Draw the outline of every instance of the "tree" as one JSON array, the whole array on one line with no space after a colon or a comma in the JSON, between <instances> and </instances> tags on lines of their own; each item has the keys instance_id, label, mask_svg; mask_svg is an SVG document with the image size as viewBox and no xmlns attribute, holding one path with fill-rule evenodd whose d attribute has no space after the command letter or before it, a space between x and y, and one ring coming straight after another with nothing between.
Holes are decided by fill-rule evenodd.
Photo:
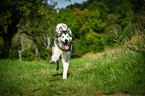
<instances>
[{"instance_id":1,"label":"tree","mask_svg":"<svg viewBox=\"0 0 145 96\"><path fill-rule=\"evenodd\" d=\"M4 40L4 45L2 53L2 57L4 58L8 58L9 56L9 51L11 47L11 42L13 37L18 31L20 21L24 21L29 19L32 20L36 18L41 18L42 16L46 16L46 11L48 8L52 10L53 9L55 4L53 5L51 5L47 4L47 0L34 0L36 1L32 0L27 1L25 0L1 0L0 3L0 23L1 21L0 26L0 35Z\"/></svg>"},{"instance_id":2,"label":"tree","mask_svg":"<svg viewBox=\"0 0 145 96\"><path fill-rule=\"evenodd\" d=\"M19 56L20 61L22 61L22 57L21 53L24 51L25 51L26 48L24 46L24 40L22 35L21 37L21 50L18 50Z\"/></svg>"},{"instance_id":3,"label":"tree","mask_svg":"<svg viewBox=\"0 0 145 96\"><path fill-rule=\"evenodd\" d=\"M42 41L47 51L47 57L49 61L50 59L50 54L49 50L51 42L50 40L52 36L48 36L48 34L44 35L46 34L43 34L43 38L44 38Z\"/></svg>"},{"instance_id":4,"label":"tree","mask_svg":"<svg viewBox=\"0 0 145 96\"><path fill-rule=\"evenodd\" d=\"M82 11L81 12L78 8L77 10L76 8L75 13L79 19L78 18L79 24L81 28L78 28L81 30L76 34L79 34L80 33L84 35L84 34L89 33L88 32L90 29L97 33L102 33L105 28L107 24L106 21L105 23L101 17L101 15L98 9L94 10L90 10L86 9ZM86 33L82 32L82 27L83 29L86 28L86 30L87 28Z\"/></svg>"},{"instance_id":5,"label":"tree","mask_svg":"<svg viewBox=\"0 0 145 96\"><path fill-rule=\"evenodd\" d=\"M9 57L9 53L11 45L11 42L13 37L17 32L18 31L17 24L19 23L21 16L22 18L23 11L19 8L21 7L18 7L22 5L19 0L11 1L13 0L1 0L0 3L0 23L1 21L0 26L0 35L4 40L4 46L2 52L2 56L3 58L7 58Z\"/></svg>"},{"instance_id":6,"label":"tree","mask_svg":"<svg viewBox=\"0 0 145 96\"><path fill-rule=\"evenodd\" d=\"M21 27L21 33L25 33L28 37L29 35L29 37L33 42L35 46L35 54L36 60L40 60L40 53L39 46L38 42L37 37L42 36L40 35L48 33L49 25L50 25L48 21L44 20L46 19L44 17L41 21L38 19L26 21L26 24L24 24L24 21Z\"/></svg>"},{"instance_id":7,"label":"tree","mask_svg":"<svg viewBox=\"0 0 145 96\"><path fill-rule=\"evenodd\" d=\"M70 8L63 9L63 8L59 10L59 12L58 19L60 23L64 23L70 28L71 28L72 33L73 31L73 38L77 38L78 37L77 33L78 34L79 27L78 23L79 25L78 20L78 18ZM65 11L65 15L64 13Z\"/></svg>"},{"instance_id":8,"label":"tree","mask_svg":"<svg viewBox=\"0 0 145 96\"><path fill-rule=\"evenodd\" d=\"M125 27L126 26L127 26L129 22L129 18L127 16L129 11L132 9L133 5L128 1L127 1L125 2L124 2L118 6L117 7L114 14L117 16L119 22L119 26L120 24L123 30Z\"/></svg>"}]
</instances>

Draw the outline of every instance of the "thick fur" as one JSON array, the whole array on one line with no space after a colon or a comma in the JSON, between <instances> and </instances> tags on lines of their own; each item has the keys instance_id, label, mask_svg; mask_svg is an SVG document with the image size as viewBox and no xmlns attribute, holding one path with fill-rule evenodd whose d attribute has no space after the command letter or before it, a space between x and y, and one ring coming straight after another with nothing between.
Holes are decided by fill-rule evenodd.
<instances>
[{"instance_id":1,"label":"thick fur","mask_svg":"<svg viewBox=\"0 0 145 96\"><path fill-rule=\"evenodd\" d=\"M72 42L71 44L72 40L72 33L70 29L71 28L67 28L66 24L63 24L61 23L57 25L56 28L57 35L55 39L54 40L54 45L52 49L52 55L50 63L56 63L56 69L59 70L59 61L60 57L62 58L63 68L63 79L67 79L67 73L69 65L69 61L72 50Z\"/></svg>"}]
</instances>

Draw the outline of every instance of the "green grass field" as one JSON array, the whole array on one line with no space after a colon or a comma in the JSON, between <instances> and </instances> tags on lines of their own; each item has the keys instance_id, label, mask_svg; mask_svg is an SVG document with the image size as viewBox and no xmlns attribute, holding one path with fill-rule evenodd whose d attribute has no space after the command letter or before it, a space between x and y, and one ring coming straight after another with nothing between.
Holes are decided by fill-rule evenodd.
<instances>
[{"instance_id":1,"label":"green grass field","mask_svg":"<svg viewBox=\"0 0 145 96\"><path fill-rule=\"evenodd\" d=\"M117 48L119 49L113 49L107 50L104 52L96 54L88 54L83 57L79 59L72 59L70 60L70 64L68 72L68 79L63 81L62 76L62 64L60 64L60 70L56 72L55 65L56 64L51 64L47 61L36 62L24 61L20 62L19 60L10 60L8 59L4 60L0 60L0 96L10 96L8 95L14 96L12 95L17 96L21 95L30 96L39 95L37 96L54 95L89 95L121 94L140 95L145 95L145 65L144 58L141 54L125 49Z\"/></svg>"}]
</instances>

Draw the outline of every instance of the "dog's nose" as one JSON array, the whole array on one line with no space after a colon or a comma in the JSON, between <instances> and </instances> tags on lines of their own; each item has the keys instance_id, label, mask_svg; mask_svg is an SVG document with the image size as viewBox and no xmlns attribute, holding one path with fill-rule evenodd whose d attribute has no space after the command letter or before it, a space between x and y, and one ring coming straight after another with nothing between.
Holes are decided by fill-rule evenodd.
<instances>
[{"instance_id":1,"label":"dog's nose","mask_svg":"<svg viewBox=\"0 0 145 96\"><path fill-rule=\"evenodd\" d=\"M68 39L65 39L65 42L68 42Z\"/></svg>"}]
</instances>

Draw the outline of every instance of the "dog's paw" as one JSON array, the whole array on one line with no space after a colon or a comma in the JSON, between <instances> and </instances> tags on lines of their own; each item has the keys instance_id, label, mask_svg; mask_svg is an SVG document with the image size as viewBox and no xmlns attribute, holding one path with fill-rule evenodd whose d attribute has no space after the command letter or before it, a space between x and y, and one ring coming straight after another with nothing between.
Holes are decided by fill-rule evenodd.
<instances>
[{"instance_id":1,"label":"dog's paw","mask_svg":"<svg viewBox=\"0 0 145 96\"><path fill-rule=\"evenodd\" d=\"M51 64L55 63L52 59L50 62Z\"/></svg>"},{"instance_id":2,"label":"dog's paw","mask_svg":"<svg viewBox=\"0 0 145 96\"><path fill-rule=\"evenodd\" d=\"M63 80L67 80L67 77L63 77Z\"/></svg>"}]
</instances>

